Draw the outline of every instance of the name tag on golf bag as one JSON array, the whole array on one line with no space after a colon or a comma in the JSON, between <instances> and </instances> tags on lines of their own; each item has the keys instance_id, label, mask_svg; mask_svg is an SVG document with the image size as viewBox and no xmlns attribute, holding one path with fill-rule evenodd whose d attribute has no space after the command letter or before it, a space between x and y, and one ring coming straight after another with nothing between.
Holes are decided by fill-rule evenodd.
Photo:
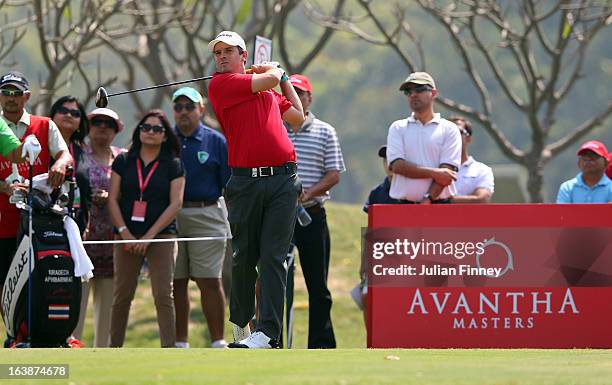
<instances>
[{"instance_id":1,"label":"name tag on golf bag","mask_svg":"<svg viewBox=\"0 0 612 385\"><path fill-rule=\"evenodd\" d=\"M31 330L28 330L28 260L29 256L28 243L28 217L26 212L22 212L18 238L21 242L16 255L12 263L2 295L2 305L5 311L5 324L7 328L7 334L18 342L26 341L29 335L32 347L62 347L75 328L79 317L81 294L81 279L74 276L74 262L71 256L68 240L64 229L62 216L50 213L34 213L33 218L33 244L34 256L31 261L32 267L31 278L32 304Z\"/></svg>"}]
</instances>

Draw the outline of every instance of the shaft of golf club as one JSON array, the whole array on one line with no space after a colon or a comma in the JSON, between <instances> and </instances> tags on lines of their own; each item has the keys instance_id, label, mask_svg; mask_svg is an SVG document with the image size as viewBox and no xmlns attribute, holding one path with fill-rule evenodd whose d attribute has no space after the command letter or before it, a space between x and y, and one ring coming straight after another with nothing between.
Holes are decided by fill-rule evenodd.
<instances>
[{"instance_id":1,"label":"shaft of golf club","mask_svg":"<svg viewBox=\"0 0 612 385\"><path fill-rule=\"evenodd\" d=\"M27 315L27 321L28 333L27 340L31 345L32 339L31 340L32 333L32 300L33 294L32 273L33 251L33 224L32 226L33 217L32 213L33 209L33 162L31 162L29 166L29 174L28 211L28 235L29 239L28 262L28 292ZM15 339L17 336L17 331L15 331Z\"/></svg>"},{"instance_id":2,"label":"shaft of golf club","mask_svg":"<svg viewBox=\"0 0 612 385\"><path fill-rule=\"evenodd\" d=\"M158 85L141 88L137 89L129 90L124 91L110 94L107 95L108 97L121 95L125 94L138 92L148 90L160 88L176 85L206 80L212 79L212 76L206 76L204 77L196 78L192 79L174 82Z\"/></svg>"}]
</instances>

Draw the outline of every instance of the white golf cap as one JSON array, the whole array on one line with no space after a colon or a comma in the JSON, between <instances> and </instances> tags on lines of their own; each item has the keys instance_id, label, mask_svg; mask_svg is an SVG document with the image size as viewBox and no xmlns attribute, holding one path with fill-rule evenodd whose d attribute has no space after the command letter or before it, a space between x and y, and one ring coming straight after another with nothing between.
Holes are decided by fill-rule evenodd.
<instances>
[{"instance_id":1,"label":"white golf cap","mask_svg":"<svg viewBox=\"0 0 612 385\"><path fill-rule=\"evenodd\" d=\"M117 113L114 111L110 109L106 108L96 108L88 114L88 118L90 121L97 116L105 116L110 118L114 120L117 126L117 132L123 131L124 125L123 123L120 119Z\"/></svg>"},{"instance_id":2,"label":"white golf cap","mask_svg":"<svg viewBox=\"0 0 612 385\"><path fill-rule=\"evenodd\" d=\"M246 46L245 42L241 36L235 32L231 31L222 31L217 35L215 39L211 41L208 45L209 51L213 53L216 43L223 42L231 46L237 46L241 48L246 51Z\"/></svg>"}]
</instances>

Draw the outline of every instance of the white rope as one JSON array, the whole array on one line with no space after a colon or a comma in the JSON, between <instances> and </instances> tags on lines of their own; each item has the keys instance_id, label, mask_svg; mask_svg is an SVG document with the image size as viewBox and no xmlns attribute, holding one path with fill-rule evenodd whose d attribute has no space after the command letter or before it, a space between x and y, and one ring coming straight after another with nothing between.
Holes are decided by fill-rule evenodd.
<instances>
[{"instance_id":1,"label":"white rope","mask_svg":"<svg viewBox=\"0 0 612 385\"><path fill-rule=\"evenodd\" d=\"M164 242L187 241L201 241L218 240L222 240L231 239L231 237L221 236L215 237L205 237L183 238L167 238L144 240L99 240L83 241L82 243L85 245L111 244L139 243L157 243Z\"/></svg>"}]
</instances>

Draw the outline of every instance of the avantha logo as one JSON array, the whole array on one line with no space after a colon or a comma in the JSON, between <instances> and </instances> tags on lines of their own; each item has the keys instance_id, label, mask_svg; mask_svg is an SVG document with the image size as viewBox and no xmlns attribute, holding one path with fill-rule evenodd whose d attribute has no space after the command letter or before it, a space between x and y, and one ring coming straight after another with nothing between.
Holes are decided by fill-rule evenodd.
<instances>
[{"instance_id":1,"label":"avantha logo","mask_svg":"<svg viewBox=\"0 0 612 385\"><path fill-rule=\"evenodd\" d=\"M445 292L431 292L424 296L418 288L414 292L407 315L426 315L433 314L453 316L453 329L474 328L532 328L534 324L533 315L543 314L548 315L558 315L579 314L580 312L575 302L570 288L566 289L562 299L552 291L541 292L532 290L526 291L510 291L504 292L496 291L488 293L482 292L466 296L464 292L457 293Z\"/></svg>"}]
</instances>

